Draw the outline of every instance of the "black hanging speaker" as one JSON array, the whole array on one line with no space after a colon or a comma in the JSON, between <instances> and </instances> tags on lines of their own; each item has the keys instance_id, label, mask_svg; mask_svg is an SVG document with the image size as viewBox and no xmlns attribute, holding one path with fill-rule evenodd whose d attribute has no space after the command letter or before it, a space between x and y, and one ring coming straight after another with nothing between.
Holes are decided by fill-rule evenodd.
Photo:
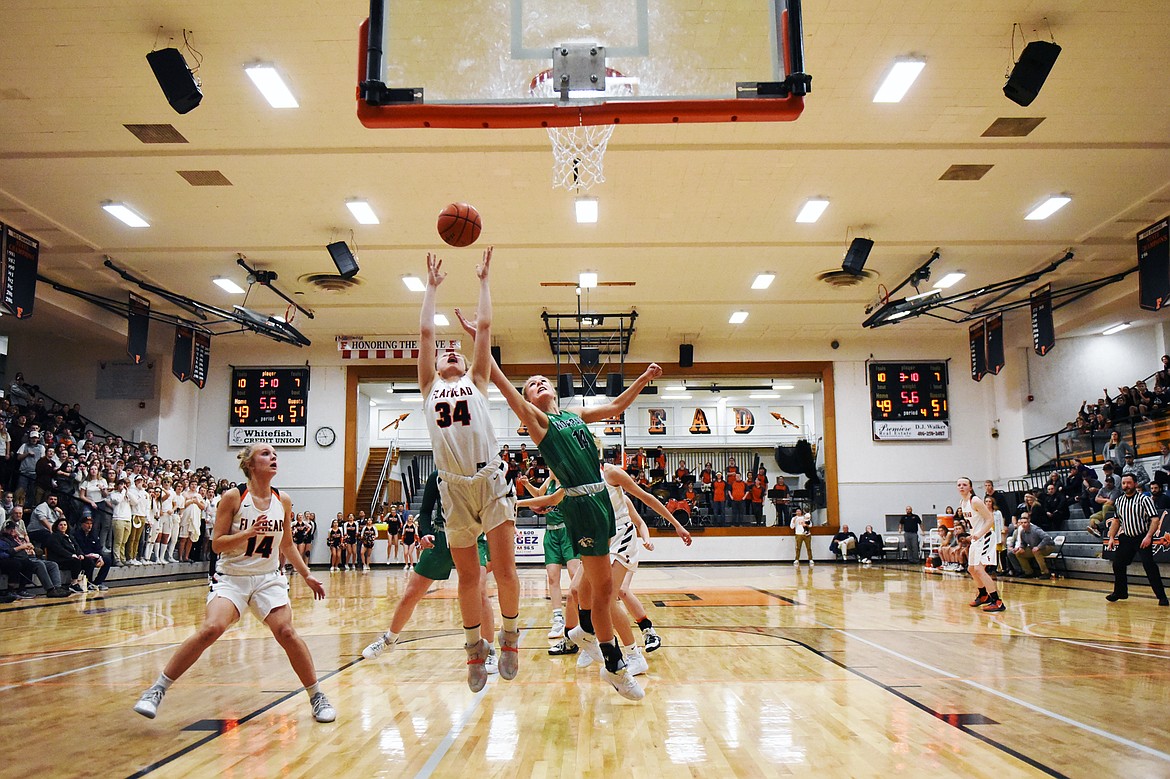
<instances>
[{"instance_id":1,"label":"black hanging speaker","mask_svg":"<svg viewBox=\"0 0 1170 779\"><path fill-rule=\"evenodd\" d=\"M1015 64L1003 89L1005 96L1012 101L1022 106L1029 106L1037 96L1061 51L1061 47L1054 43L1042 41L1033 41L1026 46Z\"/></svg>"},{"instance_id":2,"label":"black hanging speaker","mask_svg":"<svg viewBox=\"0 0 1170 779\"><path fill-rule=\"evenodd\" d=\"M842 270L853 275L860 275L863 271L866 262L874 244L872 240L864 238L854 238L851 243L842 262Z\"/></svg>"},{"instance_id":3,"label":"black hanging speaker","mask_svg":"<svg viewBox=\"0 0 1170 779\"><path fill-rule=\"evenodd\" d=\"M619 395L624 391L623 383L623 375L619 372L612 372L607 375L606 390L606 396L615 397Z\"/></svg>"},{"instance_id":4,"label":"black hanging speaker","mask_svg":"<svg viewBox=\"0 0 1170 779\"><path fill-rule=\"evenodd\" d=\"M679 345L679 367L686 368L693 367L694 355L694 349L693 344L684 344Z\"/></svg>"},{"instance_id":5,"label":"black hanging speaker","mask_svg":"<svg viewBox=\"0 0 1170 779\"><path fill-rule=\"evenodd\" d=\"M186 114L199 105L202 99L202 93L198 83L187 65L181 52L175 48L167 48L149 52L146 57L162 90L172 108L179 114Z\"/></svg>"},{"instance_id":6,"label":"black hanging speaker","mask_svg":"<svg viewBox=\"0 0 1170 779\"><path fill-rule=\"evenodd\" d=\"M348 246L344 241L337 241L329 244L326 247L340 275L347 279L353 277L359 270L356 258Z\"/></svg>"},{"instance_id":7,"label":"black hanging speaker","mask_svg":"<svg viewBox=\"0 0 1170 779\"><path fill-rule=\"evenodd\" d=\"M572 376L568 374L560 374L558 377L558 395L560 399L566 399L574 396L574 388Z\"/></svg>"},{"instance_id":8,"label":"black hanging speaker","mask_svg":"<svg viewBox=\"0 0 1170 779\"><path fill-rule=\"evenodd\" d=\"M581 367L596 367L599 363L600 352L598 348L582 347L580 350L579 360Z\"/></svg>"},{"instance_id":9,"label":"black hanging speaker","mask_svg":"<svg viewBox=\"0 0 1170 779\"><path fill-rule=\"evenodd\" d=\"M495 345L490 347L491 356L497 365L502 365L502 356L501 346Z\"/></svg>"}]
</instances>

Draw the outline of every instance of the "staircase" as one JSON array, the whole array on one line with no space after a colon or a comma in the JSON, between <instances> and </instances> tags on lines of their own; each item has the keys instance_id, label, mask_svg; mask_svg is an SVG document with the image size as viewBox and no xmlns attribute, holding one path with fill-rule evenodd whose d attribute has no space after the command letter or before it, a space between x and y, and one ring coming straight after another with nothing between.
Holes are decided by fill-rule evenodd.
<instances>
[{"instance_id":1,"label":"staircase","mask_svg":"<svg viewBox=\"0 0 1170 779\"><path fill-rule=\"evenodd\" d=\"M370 508L375 496L379 478L390 449L384 448L370 448L363 474L357 488L356 510L363 510L370 514Z\"/></svg>"}]
</instances>

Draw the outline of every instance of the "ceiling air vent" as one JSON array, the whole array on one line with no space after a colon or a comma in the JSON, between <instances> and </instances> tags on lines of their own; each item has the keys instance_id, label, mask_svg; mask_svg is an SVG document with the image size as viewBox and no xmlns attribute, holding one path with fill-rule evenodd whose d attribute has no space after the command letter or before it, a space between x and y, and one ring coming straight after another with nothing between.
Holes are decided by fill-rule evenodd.
<instances>
[{"instance_id":1,"label":"ceiling air vent","mask_svg":"<svg viewBox=\"0 0 1170 779\"><path fill-rule=\"evenodd\" d=\"M953 164L941 175L939 180L960 181L975 181L979 180L989 172L993 166L989 164Z\"/></svg>"},{"instance_id":2,"label":"ceiling air vent","mask_svg":"<svg viewBox=\"0 0 1170 779\"><path fill-rule=\"evenodd\" d=\"M301 283L326 292L335 293L345 292L358 286L363 282L355 277L347 278L337 274L323 273L302 275L298 280Z\"/></svg>"},{"instance_id":3,"label":"ceiling air vent","mask_svg":"<svg viewBox=\"0 0 1170 779\"><path fill-rule=\"evenodd\" d=\"M1002 117L997 119L982 133L982 137L1024 137L1030 134L1038 125L1044 121L1045 117Z\"/></svg>"},{"instance_id":4,"label":"ceiling air vent","mask_svg":"<svg viewBox=\"0 0 1170 779\"><path fill-rule=\"evenodd\" d=\"M831 286L841 288L855 286L876 276L873 272L867 270L863 270L858 273L852 273L845 271L840 268L836 268L820 272L816 275L816 279Z\"/></svg>"},{"instance_id":5,"label":"ceiling air vent","mask_svg":"<svg viewBox=\"0 0 1170 779\"><path fill-rule=\"evenodd\" d=\"M176 172L181 176L190 184L197 187L212 186L232 186L232 182L225 177L220 171L214 170L182 170Z\"/></svg>"},{"instance_id":6,"label":"ceiling air vent","mask_svg":"<svg viewBox=\"0 0 1170 779\"><path fill-rule=\"evenodd\" d=\"M172 124L126 124L123 126L142 142L146 144L187 143L189 142Z\"/></svg>"}]
</instances>

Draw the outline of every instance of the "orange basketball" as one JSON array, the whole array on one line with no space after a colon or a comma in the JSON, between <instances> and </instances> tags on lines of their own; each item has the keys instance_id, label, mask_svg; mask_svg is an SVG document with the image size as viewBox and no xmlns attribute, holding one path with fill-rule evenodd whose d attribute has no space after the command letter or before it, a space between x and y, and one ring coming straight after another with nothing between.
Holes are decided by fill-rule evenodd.
<instances>
[{"instance_id":1,"label":"orange basketball","mask_svg":"<svg viewBox=\"0 0 1170 779\"><path fill-rule=\"evenodd\" d=\"M437 223L437 229L440 236L445 243L455 247L465 247L471 245L479 238L482 228L482 220L476 208L467 203L453 203L448 205L440 212Z\"/></svg>"}]
</instances>

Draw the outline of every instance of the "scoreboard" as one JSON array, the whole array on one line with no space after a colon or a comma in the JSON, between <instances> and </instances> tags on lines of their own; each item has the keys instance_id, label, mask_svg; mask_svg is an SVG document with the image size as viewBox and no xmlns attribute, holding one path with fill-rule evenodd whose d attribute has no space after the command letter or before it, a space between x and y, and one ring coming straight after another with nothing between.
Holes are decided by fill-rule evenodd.
<instances>
[{"instance_id":1,"label":"scoreboard","mask_svg":"<svg viewBox=\"0 0 1170 779\"><path fill-rule=\"evenodd\" d=\"M874 441L903 440L949 440L948 374L946 362L873 362L869 364L870 408Z\"/></svg>"},{"instance_id":2,"label":"scoreboard","mask_svg":"<svg viewBox=\"0 0 1170 779\"><path fill-rule=\"evenodd\" d=\"M231 407L229 425L229 445L240 446L256 442L267 442L277 446L305 446L307 406L310 374L309 367L285 368L245 368L233 367L231 382Z\"/></svg>"}]
</instances>

